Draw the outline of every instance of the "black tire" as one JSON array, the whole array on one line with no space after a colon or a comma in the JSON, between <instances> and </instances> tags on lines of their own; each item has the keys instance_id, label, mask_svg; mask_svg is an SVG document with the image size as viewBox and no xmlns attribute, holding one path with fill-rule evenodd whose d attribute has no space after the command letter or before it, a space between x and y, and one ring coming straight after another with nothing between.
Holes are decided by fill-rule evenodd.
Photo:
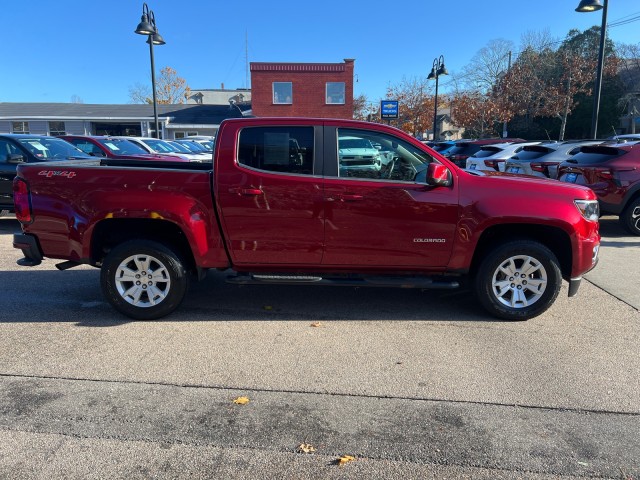
<instances>
[{"instance_id":1,"label":"black tire","mask_svg":"<svg viewBox=\"0 0 640 480\"><path fill-rule=\"evenodd\" d=\"M512 241L498 245L484 257L475 276L475 290L478 300L487 311L498 318L513 321L520 321L535 317L548 309L557 298L562 282L562 277L557 258L547 247L535 241L522 239Z\"/></svg>"},{"instance_id":2,"label":"black tire","mask_svg":"<svg viewBox=\"0 0 640 480\"><path fill-rule=\"evenodd\" d=\"M189 278L182 259L172 250L163 244L148 240L131 240L117 246L105 257L101 270L101 285L104 296L115 309L132 319L141 320L157 319L167 315L177 308L182 301L189 286Z\"/></svg>"},{"instance_id":3,"label":"black tire","mask_svg":"<svg viewBox=\"0 0 640 480\"><path fill-rule=\"evenodd\" d=\"M640 236L640 198L636 198L636 199L629 203L625 208L620 216L620 222L627 231L634 235Z\"/></svg>"}]
</instances>

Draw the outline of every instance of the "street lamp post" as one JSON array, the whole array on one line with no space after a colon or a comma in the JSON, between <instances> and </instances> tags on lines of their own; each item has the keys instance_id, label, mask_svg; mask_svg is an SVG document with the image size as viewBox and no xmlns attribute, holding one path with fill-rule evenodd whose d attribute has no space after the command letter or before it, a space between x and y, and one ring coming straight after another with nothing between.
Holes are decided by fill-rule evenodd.
<instances>
[{"instance_id":1,"label":"street lamp post","mask_svg":"<svg viewBox=\"0 0 640 480\"><path fill-rule=\"evenodd\" d=\"M576 10L578 12L591 12L603 9L598 59L597 70L594 86L594 95L592 115L591 138L596 140L597 136L597 126L598 120L603 71L606 34L608 1L606 0L582 0Z\"/></svg>"},{"instance_id":2,"label":"street lamp post","mask_svg":"<svg viewBox=\"0 0 640 480\"><path fill-rule=\"evenodd\" d=\"M156 26L154 13L148 7L146 3L143 3L143 11L141 21L136 28L135 33L148 36L147 42L150 47L151 76L152 84L153 109L154 113L155 138L160 138L159 131L159 124L157 110L157 100L156 93L155 70L153 45L163 45L166 43L158 31Z\"/></svg>"},{"instance_id":3,"label":"street lamp post","mask_svg":"<svg viewBox=\"0 0 640 480\"><path fill-rule=\"evenodd\" d=\"M433 134L433 141L437 140L437 117L438 95L438 79L440 75L448 75L448 72L446 68L444 62L444 58L441 54L439 58L434 59L432 69L430 73L427 78L429 80L435 79L436 83L435 90L434 105Z\"/></svg>"}]
</instances>

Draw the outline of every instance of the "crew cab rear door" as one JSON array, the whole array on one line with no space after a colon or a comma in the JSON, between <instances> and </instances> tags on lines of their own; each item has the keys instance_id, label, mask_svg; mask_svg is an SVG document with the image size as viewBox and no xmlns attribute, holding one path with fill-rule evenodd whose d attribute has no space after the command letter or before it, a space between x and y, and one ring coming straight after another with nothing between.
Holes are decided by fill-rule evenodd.
<instances>
[{"instance_id":1,"label":"crew cab rear door","mask_svg":"<svg viewBox=\"0 0 640 480\"><path fill-rule=\"evenodd\" d=\"M327 122L325 130L325 197L326 219L324 264L342 266L352 265L403 269L446 266L451 255L455 230L458 218L458 194L455 182L450 186L430 186L426 184L427 165L435 159L412 143L393 135L392 131L345 128ZM370 149L362 149L358 158L350 158L353 150L340 147L358 144L358 140L367 145L373 145L377 153L370 155Z\"/></svg>"},{"instance_id":2,"label":"crew cab rear door","mask_svg":"<svg viewBox=\"0 0 640 480\"><path fill-rule=\"evenodd\" d=\"M240 265L282 264L299 265L320 264L322 259L324 235L322 126L303 120L288 123L284 120L267 121L260 119L253 125L246 121L240 126L232 121L221 125L215 159L215 192L224 234L233 262Z\"/></svg>"}]
</instances>

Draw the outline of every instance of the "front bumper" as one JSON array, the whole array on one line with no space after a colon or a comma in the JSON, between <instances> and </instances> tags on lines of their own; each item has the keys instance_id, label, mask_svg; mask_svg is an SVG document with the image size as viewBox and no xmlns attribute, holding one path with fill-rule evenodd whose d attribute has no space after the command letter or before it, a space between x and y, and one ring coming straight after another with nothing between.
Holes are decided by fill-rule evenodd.
<instances>
[{"instance_id":1,"label":"front bumper","mask_svg":"<svg viewBox=\"0 0 640 480\"><path fill-rule=\"evenodd\" d=\"M13 240L13 247L22 250L24 258L17 260L17 264L21 266L34 266L38 265L42 262L43 256L36 237L32 235L15 233Z\"/></svg>"}]
</instances>

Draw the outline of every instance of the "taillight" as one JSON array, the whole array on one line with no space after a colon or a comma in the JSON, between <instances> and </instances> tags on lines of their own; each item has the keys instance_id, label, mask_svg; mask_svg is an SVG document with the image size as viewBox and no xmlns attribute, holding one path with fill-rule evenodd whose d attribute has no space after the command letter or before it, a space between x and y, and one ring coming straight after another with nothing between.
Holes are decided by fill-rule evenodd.
<instances>
[{"instance_id":1,"label":"taillight","mask_svg":"<svg viewBox=\"0 0 640 480\"><path fill-rule=\"evenodd\" d=\"M596 168L595 170L595 174L602 179L606 180L610 180L613 178L613 174L610 169L606 169Z\"/></svg>"},{"instance_id":2,"label":"taillight","mask_svg":"<svg viewBox=\"0 0 640 480\"><path fill-rule=\"evenodd\" d=\"M484 160L485 165L488 167L494 168L494 169L498 170L499 166L498 168L500 162L504 162L504 160Z\"/></svg>"},{"instance_id":3,"label":"taillight","mask_svg":"<svg viewBox=\"0 0 640 480\"><path fill-rule=\"evenodd\" d=\"M15 177L13 184L13 197L16 217L18 221L25 224L33 222L28 183L23 179L19 177Z\"/></svg>"},{"instance_id":4,"label":"taillight","mask_svg":"<svg viewBox=\"0 0 640 480\"><path fill-rule=\"evenodd\" d=\"M544 173L545 171L545 167L543 164L539 163L531 163L530 166L533 171Z\"/></svg>"}]
</instances>

